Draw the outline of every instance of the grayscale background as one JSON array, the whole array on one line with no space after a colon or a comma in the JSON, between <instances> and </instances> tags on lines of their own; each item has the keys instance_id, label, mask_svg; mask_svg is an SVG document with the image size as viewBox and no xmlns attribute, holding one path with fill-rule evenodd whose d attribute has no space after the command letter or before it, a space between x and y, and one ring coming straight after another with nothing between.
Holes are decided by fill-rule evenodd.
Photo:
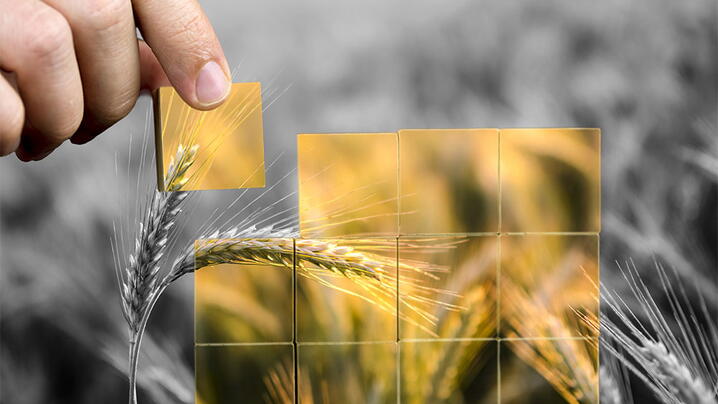
<instances>
[{"instance_id":1,"label":"grayscale background","mask_svg":"<svg viewBox=\"0 0 718 404\"><path fill-rule=\"evenodd\" d=\"M623 287L613 263L633 258L649 282L654 282L654 260L677 272L688 282L697 284L713 307L718 306L717 268L718 144L717 138L718 24L715 1L642 0L638 1L396 1L238 0L204 2L238 81L262 81L274 101L264 113L267 161L278 159L267 177L270 184L286 174L291 175L265 197L275 200L294 191L295 135L301 132L392 131L402 128L565 126L601 127L603 131L603 200L602 281L620 291ZM110 239L117 224L137 225L127 208L145 195L136 194L138 174L141 194L155 181L153 165L138 166L148 127L149 97L142 97L132 114L88 145L65 144L42 162L22 163L12 156L0 159L1 255L1 403L126 403L126 329L121 313ZM152 319L142 364L140 403L193 402L192 341L192 277L186 277L161 300ZM212 209L237 195L227 190L197 198L183 231L188 237ZM638 387L633 391L639 401L647 393ZM297 200L290 196L284 206L291 208Z\"/></svg>"}]
</instances>

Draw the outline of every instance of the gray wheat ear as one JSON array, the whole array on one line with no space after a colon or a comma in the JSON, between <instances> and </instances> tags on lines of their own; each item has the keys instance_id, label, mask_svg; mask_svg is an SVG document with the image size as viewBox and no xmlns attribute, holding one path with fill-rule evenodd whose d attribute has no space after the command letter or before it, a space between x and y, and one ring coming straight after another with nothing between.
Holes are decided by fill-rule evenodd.
<instances>
[{"instance_id":1,"label":"gray wheat ear","mask_svg":"<svg viewBox=\"0 0 718 404\"><path fill-rule=\"evenodd\" d=\"M148 316L152 309L153 299L159 288L159 273L162 259L166 251L171 231L181 211L182 204L186 199L189 193L179 190L188 182L187 171L196 158L197 146L186 148L180 145L176 155L171 162L165 180L165 185L169 192L154 191L150 200L144 218L140 224L139 236L135 241L134 251L129 257L129 265L123 270L118 269L123 315L128 325L130 348L129 367L130 403L136 403L136 378L140 344Z\"/></svg>"},{"instance_id":2,"label":"gray wheat ear","mask_svg":"<svg viewBox=\"0 0 718 404\"><path fill-rule=\"evenodd\" d=\"M702 377L694 377L688 367L679 361L676 355L668 351L665 345L660 342L646 341L644 345L641 349L647 360L646 366L653 374L670 392L673 397L680 403L711 404L716 404L715 395L703 382Z\"/></svg>"},{"instance_id":3,"label":"gray wheat ear","mask_svg":"<svg viewBox=\"0 0 718 404\"><path fill-rule=\"evenodd\" d=\"M670 306L670 311L662 310L657 304L652 291L644 282L634 264L631 262L624 267L618 266L638 304L629 306L623 297L602 286L601 294L609 315L603 315L600 320L602 346L606 352L617 359L652 391L660 402L671 404L718 404L718 332L703 299L700 311L692 309L680 280L669 277L661 265L656 263L657 275ZM599 324L598 319L585 318L588 325L598 330Z\"/></svg>"},{"instance_id":4,"label":"gray wheat ear","mask_svg":"<svg viewBox=\"0 0 718 404\"><path fill-rule=\"evenodd\" d=\"M146 308L150 293L156 288L160 266L160 262L167 246L169 233L181 211L181 205L187 196L187 192L174 192L162 193L155 191L152 196L145 220L140 223L140 234L135 244L135 251L129 258L129 265L125 271L121 293L123 313L130 328L131 334L136 334L142 314Z\"/></svg>"}]
</instances>

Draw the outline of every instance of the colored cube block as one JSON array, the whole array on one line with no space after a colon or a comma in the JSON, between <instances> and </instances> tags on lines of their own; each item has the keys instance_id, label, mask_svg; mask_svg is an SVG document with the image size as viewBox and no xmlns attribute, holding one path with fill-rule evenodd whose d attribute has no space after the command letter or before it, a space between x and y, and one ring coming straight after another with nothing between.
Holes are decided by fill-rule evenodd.
<instances>
[{"instance_id":1,"label":"colored cube block","mask_svg":"<svg viewBox=\"0 0 718 404\"><path fill-rule=\"evenodd\" d=\"M293 338L294 308L293 287L293 239L225 239L223 240L201 240L196 242L196 260L202 260L204 247L212 248L219 253L224 252L224 256L230 263L222 263L200 268L195 274L195 343L249 343L292 342ZM276 259L276 251L282 251L284 255L282 259ZM245 250L250 259L242 259ZM235 253L228 253L230 249Z\"/></svg>"},{"instance_id":2,"label":"colored cube block","mask_svg":"<svg viewBox=\"0 0 718 404\"><path fill-rule=\"evenodd\" d=\"M500 404L544 404L599 403L598 358L598 339L534 339L532 340L504 340L500 342L500 363L501 397Z\"/></svg>"},{"instance_id":3,"label":"colored cube block","mask_svg":"<svg viewBox=\"0 0 718 404\"><path fill-rule=\"evenodd\" d=\"M595 336L595 331L586 325L580 316L587 315L597 317L599 308L598 286L599 272L599 258L598 254L599 242L597 235L501 235L500 291L501 332L504 336L522 338L533 338Z\"/></svg>"},{"instance_id":4,"label":"colored cube block","mask_svg":"<svg viewBox=\"0 0 718 404\"><path fill-rule=\"evenodd\" d=\"M264 404L268 402L277 403L294 403L294 347L290 344L275 344L273 345L203 345L195 347L196 404L222 404L231 403Z\"/></svg>"},{"instance_id":5,"label":"colored cube block","mask_svg":"<svg viewBox=\"0 0 718 404\"><path fill-rule=\"evenodd\" d=\"M397 188L398 162L397 135L393 133L356 133L352 134L298 134L299 206L301 236L313 238L356 236L392 236L398 233L398 193Z\"/></svg>"},{"instance_id":6,"label":"colored cube block","mask_svg":"<svg viewBox=\"0 0 718 404\"><path fill-rule=\"evenodd\" d=\"M552 129L501 129L500 135L501 220L501 232L600 232L600 129Z\"/></svg>"},{"instance_id":7,"label":"colored cube block","mask_svg":"<svg viewBox=\"0 0 718 404\"><path fill-rule=\"evenodd\" d=\"M265 183L261 89L260 83L234 83L227 99L222 105L212 111L200 111L189 107L172 87L163 87L155 91L154 98L157 180L160 191L227 189L263 187Z\"/></svg>"},{"instance_id":8,"label":"colored cube block","mask_svg":"<svg viewBox=\"0 0 718 404\"><path fill-rule=\"evenodd\" d=\"M494 340L443 340L439 341L400 341L400 396L402 404L453 403L497 404L498 400L498 342Z\"/></svg>"},{"instance_id":9,"label":"colored cube block","mask_svg":"<svg viewBox=\"0 0 718 404\"><path fill-rule=\"evenodd\" d=\"M297 342L391 341L396 341L397 329L396 315L397 289L397 253L396 239L296 239L297 300L296 304Z\"/></svg>"},{"instance_id":10,"label":"colored cube block","mask_svg":"<svg viewBox=\"0 0 718 404\"><path fill-rule=\"evenodd\" d=\"M496 295L496 280L498 265L498 235L487 236L399 237L399 251L400 339L433 338L491 338L496 336L497 324Z\"/></svg>"},{"instance_id":11,"label":"colored cube block","mask_svg":"<svg viewBox=\"0 0 718 404\"><path fill-rule=\"evenodd\" d=\"M337 344L299 344L298 349L298 404L367 403L388 404L397 403L397 376L398 368L396 342L383 343Z\"/></svg>"},{"instance_id":12,"label":"colored cube block","mask_svg":"<svg viewBox=\"0 0 718 404\"><path fill-rule=\"evenodd\" d=\"M498 232L499 216L499 164L498 145L499 133L497 129L447 129L443 130L399 130L400 170L400 234L492 233Z\"/></svg>"}]
</instances>

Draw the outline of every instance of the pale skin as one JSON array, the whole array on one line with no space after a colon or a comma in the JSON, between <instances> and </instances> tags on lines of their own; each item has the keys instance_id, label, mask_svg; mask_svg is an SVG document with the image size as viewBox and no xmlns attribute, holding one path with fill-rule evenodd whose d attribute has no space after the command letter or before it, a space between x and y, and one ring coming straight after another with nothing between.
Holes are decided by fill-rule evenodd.
<instances>
[{"instance_id":1,"label":"pale skin","mask_svg":"<svg viewBox=\"0 0 718 404\"><path fill-rule=\"evenodd\" d=\"M42 160L67 140L78 145L88 142L128 114L135 104L141 90L152 90L165 85L172 85L189 105L200 110L209 110L221 104L229 92L231 79L226 59L212 27L196 0L0 0L0 156L15 154L21 161ZM137 27L146 42L137 39Z\"/></svg>"}]
</instances>

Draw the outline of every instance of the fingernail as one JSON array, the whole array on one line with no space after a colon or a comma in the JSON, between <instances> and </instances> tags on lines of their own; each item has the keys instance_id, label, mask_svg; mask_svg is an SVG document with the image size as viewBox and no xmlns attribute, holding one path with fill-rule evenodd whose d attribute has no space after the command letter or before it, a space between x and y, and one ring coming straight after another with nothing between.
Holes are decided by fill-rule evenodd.
<instances>
[{"instance_id":1,"label":"fingernail","mask_svg":"<svg viewBox=\"0 0 718 404\"><path fill-rule=\"evenodd\" d=\"M222 68L215 61L210 61L202 67L198 75L196 83L196 95L199 103L206 106L210 106L223 100L229 92L229 82Z\"/></svg>"}]
</instances>

